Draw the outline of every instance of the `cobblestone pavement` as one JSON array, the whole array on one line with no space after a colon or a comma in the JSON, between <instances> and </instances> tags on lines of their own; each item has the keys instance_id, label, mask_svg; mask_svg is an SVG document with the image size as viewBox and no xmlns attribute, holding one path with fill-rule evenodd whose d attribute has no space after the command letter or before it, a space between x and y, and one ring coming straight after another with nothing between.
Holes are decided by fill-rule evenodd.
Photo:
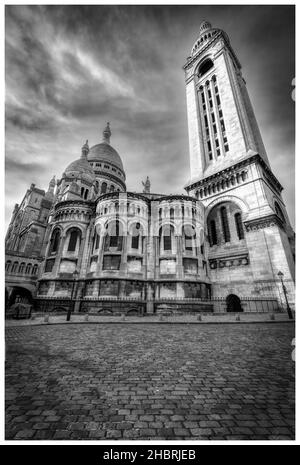
<instances>
[{"instance_id":1,"label":"cobblestone pavement","mask_svg":"<svg viewBox=\"0 0 300 465\"><path fill-rule=\"evenodd\" d=\"M25 440L61 439L122 440L161 439L179 440L224 439L294 439L294 363L291 358L294 325L289 323L275 324L257 324L195 325L151 325L93 324L19 327L6 329L6 439Z\"/></svg>"}]
</instances>

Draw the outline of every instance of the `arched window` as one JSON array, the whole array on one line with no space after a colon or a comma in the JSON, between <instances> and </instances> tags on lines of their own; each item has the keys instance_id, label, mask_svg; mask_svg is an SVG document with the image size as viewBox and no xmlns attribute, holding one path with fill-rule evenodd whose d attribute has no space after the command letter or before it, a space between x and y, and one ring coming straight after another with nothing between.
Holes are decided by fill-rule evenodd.
<instances>
[{"instance_id":1,"label":"arched window","mask_svg":"<svg viewBox=\"0 0 300 465\"><path fill-rule=\"evenodd\" d=\"M239 240L245 239L244 238L244 232L241 217L241 212L240 214L239 212L234 215L235 219L236 229Z\"/></svg>"},{"instance_id":2,"label":"arched window","mask_svg":"<svg viewBox=\"0 0 300 465\"><path fill-rule=\"evenodd\" d=\"M56 253L58 249L60 240L60 231L57 229L53 231L50 243L50 253Z\"/></svg>"},{"instance_id":3,"label":"arched window","mask_svg":"<svg viewBox=\"0 0 300 465\"><path fill-rule=\"evenodd\" d=\"M115 190L115 186L113 185L111 185L110 190L110 192L114 192Z\"/></svg>"},{"instance_id":4,"label":"arched window","mask_svg":"<svg viewBox=\"0 0 300 465\"><path fill-rule=\"evenodd\" d=\"M217 244L217 233L215 220L211 220L209 224L209 235L210 245L212 246Z\"/></svg>"},{"instance_id":5,"label":"arched window","mask_svg":"<svg viewBox=\"0 0 300 465\"><path fill-rule=\"evenodd\" d=\"M84 187L81 187L81 197L85 196L84 195L84 189L85 191Z\"/></svg>"},{"instance_id":6,"label":"arched window","mask_svg":"<svg viewBox=\"0 0 300 465\"><path fill-rule=\"evenodd\" d=\"M132 236L131 248L134 249L139 249L139 235L135 236Z\"/></svg>"},{"instance_id":7,"label":"arched window","mask_svg":"<svg viewBox=\"0 0 300 465\"><path fill-rule=\"evenodd\" d=\"M112 221L107 227L107 234L105 238L104 245L104 251L110 251L110 249L114 249L114 251L121 251L122 249L123 238L121 229L119 221Z\"/></svg>"},{"instance_id":8,"label":"arched window","mask_svg":"<svg viewBox=\"0 0 300 465\"><path fill-rule=\"evenodd\" d=\"M23 273L25 268L25 262L22 262L19 267L19 268L18 272L21 273Z\"/></svg>"},{"instance_id":9,"label":"arched window","mask_svg":"<svg viewBox=\"0 0 300 465\"><path fill-rule=\"evenodd\" d=\"M32 272L33 275L36 275L38 270L38 266L36 263L33 267Z\"/></svg>"},{"instance_id":10,"label":"arched window","mask_svg":"<svg viewBox=\"0 0 300 465\"><path fill-rule=\"evenodd\" d=\"M165 225L160 231L160 235L162 240L161 252L172 252L172 237L173 227L169 225Z\"/></svg>"},{"instance_id":11,"label":"arched window","mask_svg":"<svg viewBox=\"0 0 300 465\"><path fill-rule=\"evenodd\" d=\"M193 251L194 247L195 249L195 244L196 234L194 228L193 228L189 225L185 225L183 229L184 243L184 247L186 251Z\"/></svg>"},{"instance_id":12,"label":"arched window","mask_svg":"<svg viewBox=\"0 0 300 465\"><path fill-rule=\"evenodd\" d=\"M170 211L170 219L173 220L174 220L174 208L171 208Z\"/></svg>"},{"instance_id":13,"label":"arched window","mask_svg":"<svg viewBox=\"0 0 300 465\"><path fill-rule=\"evenodd\" d=\"M163 238L163 245L164 251L171 251L172 249L172 240L171 235L164 235Z\"/></svg>"},{"instance_id":14,"label":"arched window","mask_svg":"<svg viewBox=\"0 0 300 465\"><path fill-rule=\"evenodd\" d=\"M131 243L131 248L134 249L138 250L139 249L140 231L140 223L136 223L133 228L132 232Z\"/></svg>"},{"instance_id":15,"label":"arched window","mask_svg":"<svg viewBox=\"0 0 300 465\"><path fill-rule=\"evenodd\" d=\"M9 259L6 263L5 267L5 271L8 272L10 268L11 264L11 262Z\"/></svg>"},{"instance_id":16,"label":"arched window","mask_svg":"<svg viewBox=\"0 0 300 465\"><path fill-rule=\"evenodd\" d=\"M76 250L78 235L78 231L74 230L72 232L71 230L70 237L68 247L68 252L74 252Z\"/></svg>"},{"instance_id":17,"label":"arched window","mask_svg":"<svg viewBox=\"0 0 300 465\"><path fill-rule=\"evenodd\" d=\"M119 222L116 222L115 231L111 230L111 233L109 241L109 247L111 247L113 248L118 246L119 230Z\"/></svg>"},{"instance_id":18,"label":"arched window","mask_svg":"<svg viewBox=\"0 0 300 465\"><path fill-rule=\"evenodd\" d=\"M26 271L25 272L26 274L30 274L31 273L32 265L31 263L28 263L26 267Z\"/></svg>"},{"instance_id":19,"label":"arched window","mask_svg":"<svg viewBox=\"0 0 300 465\"><path fill-rule=\"evenodd\" d=\"M102 194L106 193L107 189L107 183L105 182L103 182L101 186L101 194Z\"/></svg>"},{"instance_id":20,"label":"arched window","mask_svg":"<svg viewBox=\"0 0 300 465\"><path fill-rule=\"evenodd\" d=\"M90 190L86 189L84 195L84 199L86 200L88 196L89 191Z\"/></svg>"},{"instance_id":21,"label":"arched window","mask_svg":"<svg viewBox=\"0 0 300 465\"><path fill-rule=\"evenodd\" d=\"M200 66L198 72L199 77L201 77L205 75L209 70L213 68L213 63L211 59L206 59Z\"/></svg>"},{"instance_id":22,"label":"arched window","mask_svg":"<svg viewBox=\"0 0 300 465\"><path fill-rule=\"evenodd\" d=\"M224 205L220 210L221 216L221 220L223 232L223 234L225 242L230 242L230 232L229 227L227 213L226 208Z\"/></svg>"},{"instance_id":23,"label":"arched window","mask_svg":"<svg viewBox=\"0 0 300 465\"><path fill-rule=\"evenodd\" d=\"M18 262L14 262L12 267L11 272L16 272L18 267Z\"/></svg>"},{"instance_id":24,"label":"arched window","mask_svg":"<svg viewBox=\"0 0 300 465\"><path fill-rule=\"evenodd\" d=\"M97 233L96 233L95 248L95 250L98 250L99 248L100 239L100 235Z\"/></svg>"}]
</instances>

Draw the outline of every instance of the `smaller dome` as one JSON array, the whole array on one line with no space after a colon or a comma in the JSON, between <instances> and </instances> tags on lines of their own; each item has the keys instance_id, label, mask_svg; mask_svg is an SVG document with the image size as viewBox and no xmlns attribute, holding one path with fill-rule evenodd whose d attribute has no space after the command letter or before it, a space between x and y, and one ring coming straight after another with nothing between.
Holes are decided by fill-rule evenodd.
<instances>
[{"instance_id":1,"label":"smaller dome","mask_svg":"<svg viewBox=\"0 0 300 465\"><path fill-rule=\"evenodd\" d=\"M221 31L220 29L213 28L210 22L206 21L202 21L200 25L198 37L194 44L191 52L191 56L193 56L197 53L205 46L209 43L217 33Z\"/></svg>"},{"instance_id":2,"label":"smaller dome","mask_svg":"<svg viewBox=\"0 0 300 465\"><path fill-rule=\"evenodd\" d=\"M201 22L199 31L200 35L204 32L210 29L212 29L212 27L211 22L210 24L207 20Z\"/></svg>"},{"instance_id":3,"label":"smaller dome","mask_svg":"<svg viewBox=\"0 0 300 465\"><path fill-rule=\"evenodd\" d=\"M81 177L85 179L90 182L93 182L95 179L95 175L93 170L87 161L87 160L81 158L74 161L66 168L65 173L67 176L72 177Z\"/></svg>"},{"instance_id":4,"label":"smaller dome","mask_svg":"<svg viewBox=\"0 0 300 465\"><path fill-rule=\"evenodd\" d=\"M87 141L82 148L82 154L80 158L70 163L65 170L64 175L69 176L67 177L81 178L91 183L93 183L95 179L95 174L92 168L87 160L87 156L89 149Z\"/></svg>"}]
</instances>

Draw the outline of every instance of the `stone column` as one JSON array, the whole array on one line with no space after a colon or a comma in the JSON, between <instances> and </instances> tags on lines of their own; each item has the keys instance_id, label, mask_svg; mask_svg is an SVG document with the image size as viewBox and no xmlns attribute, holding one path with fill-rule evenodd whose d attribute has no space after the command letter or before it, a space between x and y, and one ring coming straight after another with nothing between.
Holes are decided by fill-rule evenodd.
<instances>
[{"instance_id":1,"label":"stone column","mask_svg":"<svg viewBox=\"0 0 300 465\"><path fill-rule=\"evenodd\" d=\"M87 272L88 265L89 265L88 261L91 254L90 253L90 249L91 243L90 239L93 226L91 226L86 229L84 234L82 235L81 240L80 249L78 255L79 258L77 264L77 268L80 272L80 276L85 276Z\"/></svg>"},{"instance_id":2,"label":"stone column","mask_svg":"<svg viewBox=\"0 0 300 465\"><path fill-rule=\"evenodd\" d=\"M78 313L80 312L81 302L82 292L84 283L85 282L76 280L74 284L74 290L73 299L75 300L74 303L74 313Z\"/></svg>"},{"instance_id":3,"label":"stone column","mask_svg":"<svg viewBox=\"0 0 300 465\"><path fill-rule=\"evenodd\" d=\"M121 298L126 297L125 289L126 283L124 280L120 280L119 285L119 297Z\"/></svg>"},{"instance_id":4,"label":"stone column","mask_svg":"<svg viewBox=\"0 0 300 465\"><path fill-rule=\"evenodd\" d=\"M147 294L146 313L149 314L153 314L154 312L154 293L153 284L149 282L147 284L147 288L146 290Z\"/></svg>"},{"instance_id":5,"label":"stone column","mask_svg":"<svg viewBox=\"0 0 300 465\"><path fill-rule=\"evenodd\" d=\"M127 266L127 241L128 237L127 236L123 236L122 243L121 264L120 262L120 272L126 274Z\"/></svg>"},{"instance_id":6,"label":"stone column","mask_svg":"<svg viewBox=\"0 0 300 465\"><path fill-rule=\"evenodd\" d=\"M55 256L55 261L53 269L51 274L57 276L59 270L59 266L61 258L62 258L62 254L66 238L66 232L62 233L60 242L58 250ZM47 257L50 258L51 258L51 256Z\"/></svg>"},{"instance_id":7,"label":"stone column","mask_svg":"<svg viewBox=\"0 0 300 465\"><path fill-rule=\"evenodd\" d=\"M160 296L160 287L159 283L156 283L155 286L155 300L159 300Z\"/></svg>"},{"instance_id":8,"label":"stone column","mask_svg":"<svg viewBox=\"0 0 300 465\"><path fill-rule=\"evenodd\" d=\"M97 264L96 273L95 273L98 277L101 273L102 269L102 264L104 253L104 247L105 235L101 230L99 245L98 256L98 260Z\"/></svg>"},{"instance_id":9,"label":"stone column","mask_svg":"<svg viewBox=\"0 0 300 465\"><path fill-rule=\"evenodd\" d=\"M184 287L184 283L182 282L177 282L176 291L177 297L180 298L184 298L185 296Z\"/></svg>"},{"instance_id":10,"label":"stone column","mask_svg":"<svg viewBox=\"0 0 300 465\"><path fill-rule=\"evenodd\" d=\"M177 258L176 256L177 261L176 265L177 269L177 279L182 279L184 278L183 261L183 246L182 237L178 236L177 237Z\"/></svg>"}]
</instances>

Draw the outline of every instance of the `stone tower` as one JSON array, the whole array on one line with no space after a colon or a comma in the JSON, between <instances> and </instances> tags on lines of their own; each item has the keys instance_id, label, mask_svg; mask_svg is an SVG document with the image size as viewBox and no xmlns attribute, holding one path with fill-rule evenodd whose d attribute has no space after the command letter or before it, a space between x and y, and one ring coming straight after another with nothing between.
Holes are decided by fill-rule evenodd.
<instances>
[{"instance_id":1,"label":"stone tower","mask_svg":"<svg viewBox=\"0 0 300 465\"><path fill-rule=\"evenodd\" d=\"M184 66L186 87L191 177L185 188L189 195L193 195L202 201L206 208L206 231L209 268L214 296L225 297L229 295L263 298L276 296L284 306L282 288L278 275L279 270L284 273L284 281L289 293L290 300L294 301L294 235L281 194L283 188L272 172L241 70L241 65L231 46L227 34L223 31L212 27L209 22L203 21L200 26L199 35Z\"/></svg>"}]
</instances>

